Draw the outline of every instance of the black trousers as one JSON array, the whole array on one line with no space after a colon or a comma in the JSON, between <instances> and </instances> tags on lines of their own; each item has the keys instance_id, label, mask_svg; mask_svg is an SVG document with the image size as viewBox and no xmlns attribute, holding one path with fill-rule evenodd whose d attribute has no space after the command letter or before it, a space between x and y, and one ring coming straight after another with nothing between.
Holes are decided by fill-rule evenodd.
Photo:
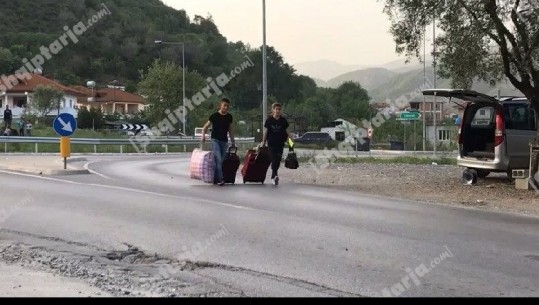
<instances>
[{"instance_id":1,"label":"black trousers","mask_svg":"<svg viewBox=\"0 0 539 305\"><path fill-rule=\"evenodd\" d=\"M284 148L284 146L270 146L268 145L269 152L271 160L272 178L273 178L278 175L278 171L282 160Z\"/></svg>"}]
</instances>

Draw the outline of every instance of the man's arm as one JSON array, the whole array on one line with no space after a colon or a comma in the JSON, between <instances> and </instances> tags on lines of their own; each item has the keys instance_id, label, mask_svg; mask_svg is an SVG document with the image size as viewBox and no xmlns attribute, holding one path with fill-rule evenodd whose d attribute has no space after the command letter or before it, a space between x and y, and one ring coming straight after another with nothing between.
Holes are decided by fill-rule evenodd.
<instances>
[{"instance_id":1,"label":"man's arm","mask_svg":"<svg viewBox=\"0 0 539 305\"><path fill-rule=\"evenodd\" d=\"M289 124L287 120L285 127L286 133L288 137L287 141L289 138L291 142L293 139L293 138L292 134L288 128L289 128Z\"/></svg>"},{"instance_id":2,"label":"man's arm","mask_svg":"<svg viewBox=\"0 0 539 305\"><path fill-rule=\"evenodd\" d=\"M267 138L268 130L265 126L263 132L262 143L261 141L262 146L265 146L267 141Z\"/></svg>"},{"instance_id":3,"label":"man's arm","mask_svg":"<svg viewBox=\"0 0 539 305\"><path fill-rule=\"evenodd\" d=\"M262 143L261 141L262 146L265 146L267 142L268 131L269 123L269 118L265 123L263 128L263 132Z\"/></svg>"},{"instance_id":4,"label":"man's arm","mask_svg":"<svg viewBox=\"0 0 539 305\"><path fill-rule=\"evenodd\" d=\"M205 140L205 138L207 131L209 128L211 124L212 123L208 120L206 124L204 125L202 133L202 142L206 141Z\"/></svg>"},{"instance_id":5,"label":"man's arm","mask_svg":"<svg viewBox=\"0 0 539 305\"><path fill-rule=\"evenodd\" d=\"M235 146L235 141L234 132L233 125L232 122L229 126L229 133L231 141L232 146Z\"/></svg>"}]
</instances>

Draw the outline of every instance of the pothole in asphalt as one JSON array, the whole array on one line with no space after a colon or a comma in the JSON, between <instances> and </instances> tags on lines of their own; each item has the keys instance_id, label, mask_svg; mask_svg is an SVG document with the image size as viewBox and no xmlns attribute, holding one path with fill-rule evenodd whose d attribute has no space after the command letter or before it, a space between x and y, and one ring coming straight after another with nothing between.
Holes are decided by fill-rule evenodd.
<instances>
[{"instance_id":1,"label":"pothole in asphalt","mask_svg":"<svg viewBox=\"0 0 539 305\"><path fill-rule=\"evenodd\" d=\"M114 251L107 253L104 257L108 259L113 261L124 262L132 264L149 263L157 262L160 258L155 254L153 255L149 255L138 249L137 247L127 244L128 249L124 251Z\"/></svg>"},{"instance_id":2,"label":"pothole in asphalt","mask_svg":"<svg viewBox=\"0 0 539 305\"><path fill-rule=\"evenodd\" d=\"M83 244L72 245L68 242L56 241L46 245L36 246L34 242L26 243L10 243L8 247L0 247L0 260L46 271L62 276L83 279L91 285L116 296L186 297L244 297L249 295L238 287L212 276L217 273L226 272L254 280L278 283L297 287L303 290L337 296L359 296L301 280L273 275L242 268L208 262L181 261L147 253L132 245L124 244L128 248L116 251L108 251Z\"/></svg>"},{"instance_id":3,"label":"pothole in asphalt","mask_svg":"<svg viewBox=\"0 0 539 305\"><path fill-rule=\"evenodd\" d=\"M539 255L526 255L525 257L532 260L536 260L539 261Z\"/></svg>"}]
</instances>

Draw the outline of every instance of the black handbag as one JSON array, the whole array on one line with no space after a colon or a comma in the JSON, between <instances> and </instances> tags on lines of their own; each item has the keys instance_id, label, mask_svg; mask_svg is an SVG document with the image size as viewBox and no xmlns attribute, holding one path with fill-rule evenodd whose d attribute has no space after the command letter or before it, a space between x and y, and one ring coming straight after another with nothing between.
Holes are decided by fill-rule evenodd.
<instances>
[{"instance_id":1,"label":"black handbag","mask_svg":"<svg viewBox=\"0 0 539 305\"><path fill-rule=\"evenodd\" d=\"M297 157L297 156L292 147L289 147L289 152L285 160L285 167L291 169L296 169L299 167L299 163Z\"/></svg>"}]
</instances>

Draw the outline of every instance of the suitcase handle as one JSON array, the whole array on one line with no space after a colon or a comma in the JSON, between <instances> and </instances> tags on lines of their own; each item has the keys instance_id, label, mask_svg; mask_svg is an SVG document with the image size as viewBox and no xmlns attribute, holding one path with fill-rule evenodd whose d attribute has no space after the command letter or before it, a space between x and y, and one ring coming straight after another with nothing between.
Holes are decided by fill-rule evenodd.
<instances>
[{"instance_id":1,"label":"suitcase handle","mask_svg":"<svg viewBox=\"0 0 539 305\"><path fill-rule=\"evenodd\" d=\"M228 152L229 154L237 154L237 150L238 148L234 146L228 148ZM232 149L234 152L232 153Z\"/></svg>"}]
</instances>

